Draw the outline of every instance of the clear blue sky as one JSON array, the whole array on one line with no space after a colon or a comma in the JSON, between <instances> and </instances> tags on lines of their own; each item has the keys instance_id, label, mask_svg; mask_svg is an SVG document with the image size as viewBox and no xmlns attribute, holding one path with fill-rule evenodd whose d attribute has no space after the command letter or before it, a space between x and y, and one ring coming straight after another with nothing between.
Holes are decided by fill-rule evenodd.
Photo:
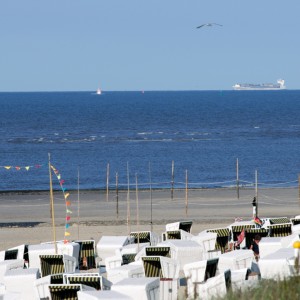
<instances>
[{"instance_id":1,"label":"clear blue sky","mask_svg":"<svg viewBox=\"0 0 300 300\"><path fill-rule=\"evenodd\" d=\"M93 91L100 85L103 91L132 90L192 90L231 89L232 85L238 82L260 83L273 82L280 78L284 78L288 89L300 89L300 0L253 0L249 1L225 0L86 0L4 0L0 4L0 31L1 35L0 60L0 91ZM196 29L198 25L208 22L221 23L224 27L207 27Z\"/></svg>"}]
</instances>

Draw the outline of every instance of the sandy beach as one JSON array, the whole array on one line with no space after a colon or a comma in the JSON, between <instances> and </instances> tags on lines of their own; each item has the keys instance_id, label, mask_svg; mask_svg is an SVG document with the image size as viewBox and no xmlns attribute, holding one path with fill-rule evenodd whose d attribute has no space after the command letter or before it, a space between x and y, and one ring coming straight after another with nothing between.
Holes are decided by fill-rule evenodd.
<instances>
[{"instance_id":1,"label":"sandy beach","mask_svg":"<svg viewBox=\"0 0 300 300\"><path fill-rule=\"evenodd\" d=\"M118 198L115 191L110 191L108 195L103 191L71 191L69 199L71 203L70 240L94 238L97 244L102 235L126 235L132 231L145 230L151 230L159 234L165 230L165 224L183 220L193 220L192 233L197 234L206 229L224 227L234 222L235 218L240 218L247 220L252 219L252 201L255 194L254 189L240 189L238 198L236 189L201 189L189 190L187 196L185 190L175 190L171 199L171 189L157 190L130 191L129 198L127 191L119 191ZM17 192L12 193L0 193L0 210L1 214L0 229L0 251L23 244L36 244L42 242L53 241L53 229L50 211L50 199L49 192ZM258 212L260 217L278 217L282 216L293 217L300 214L299 197L299 192L297 188L272 188L258 190ZM61 191L56 191L54 195L54 211L56 239L61 241L64 237L66 208L64 198ZM128 201L130 208L130 215L128 215Z\"/></svg>"}]
</instances>

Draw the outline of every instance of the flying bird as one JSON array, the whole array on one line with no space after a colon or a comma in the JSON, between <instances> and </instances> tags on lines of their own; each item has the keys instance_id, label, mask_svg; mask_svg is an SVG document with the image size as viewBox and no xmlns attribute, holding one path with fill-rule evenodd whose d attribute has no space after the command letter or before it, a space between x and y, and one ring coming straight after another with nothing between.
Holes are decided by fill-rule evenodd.
<instances>
[{"instance_id":1,"label":"flying bird","mask_svg":"<svg viewBox=\"0 0 300 300\"><path fill-rule=\"evenodd\" d=\"M215 23L205 23L207 24L203 24L195 28L197 28L197 29L201 28L205 26L209 26L210 27L215 25L219 26L223 26L223 25Z\"/></svg>"}]
</instances>

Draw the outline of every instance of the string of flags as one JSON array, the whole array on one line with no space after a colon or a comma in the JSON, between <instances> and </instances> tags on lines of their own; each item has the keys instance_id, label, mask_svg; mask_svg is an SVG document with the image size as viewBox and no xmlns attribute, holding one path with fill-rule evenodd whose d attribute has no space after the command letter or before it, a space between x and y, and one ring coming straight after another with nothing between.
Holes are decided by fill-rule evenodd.
<instances>
[{"instance_id":1,"label":"string of flags","mask_svg":"<svg viewBox=\"0 0 300 300\"><path fill-rule=\"evenodd\" d=\"M0 168L3 168L7 170L16 170L18 171L24 169L28 171L31 169L38 169L42 167L43 167L43 165L37 164L36 165L20 166L10 166L12 165L6 166L0 166Z\"/></svg>"},{"instance_id":2,"label":"string of flags","mask_svg":"<svg viewBox=\"0 0 300 300\"><path fill-rule=\"evenodd\" d=\"M66 245L69 241L70 231L69 233L70 221L72 212L70 208L71 204L71 203L68 199L68 198L70 195L67 191L65 187L62 185L66 182L61 178L61 175L57 169L52 165L51 164L51 168L56 176L58 180L62 191L64 196L66 209L65 227L64 238L64 242Z\"/></svg>"}]
</instances>

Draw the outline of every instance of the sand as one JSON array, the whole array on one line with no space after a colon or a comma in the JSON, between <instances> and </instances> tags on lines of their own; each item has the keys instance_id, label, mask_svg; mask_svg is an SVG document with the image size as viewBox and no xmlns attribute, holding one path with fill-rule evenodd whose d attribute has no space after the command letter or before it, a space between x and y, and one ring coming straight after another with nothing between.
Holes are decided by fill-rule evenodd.
<instances>
[{"instance_id":1,"label":"sand","mask_svg":"<svg viewBox=\"0 0 300 300\"><path fill-rule=\"evenodd\" d=\"M97 243L103 235L127 235L130 231L151 230L159 234L165 231L165 224L185 220L193 220L192 233L197 234L206 229L224 227L234 222L237 217L246 220L252 219L252 201L255 194L255 189L241 189L238 199L236 189L226 189L201 189L189 190L187 199L185 190L175 190L172 199L170 190L153 190L151 195L149 190L137 191L131 191L128 198L127 191L119 191L118 198L115 191L110 191L108 195L103 191L79 191L71 191L68 199L71 203L70 208L72 212L70 222L70 240L94 238ZM23 244L35 244L54 240L54 233L50 211L50 202L49 192L22 192L18 193L0 193L0 251ZM299 199L299 192L297 188L272 188L258 190L258 213L260 217L293 217L300 214ZM56 241L64 239L66 208L64 198L61 191L56 191L54 195L54 212ZM130 217L128 213L128 201L130 205Z\"/></svg>"}]
</instances>

